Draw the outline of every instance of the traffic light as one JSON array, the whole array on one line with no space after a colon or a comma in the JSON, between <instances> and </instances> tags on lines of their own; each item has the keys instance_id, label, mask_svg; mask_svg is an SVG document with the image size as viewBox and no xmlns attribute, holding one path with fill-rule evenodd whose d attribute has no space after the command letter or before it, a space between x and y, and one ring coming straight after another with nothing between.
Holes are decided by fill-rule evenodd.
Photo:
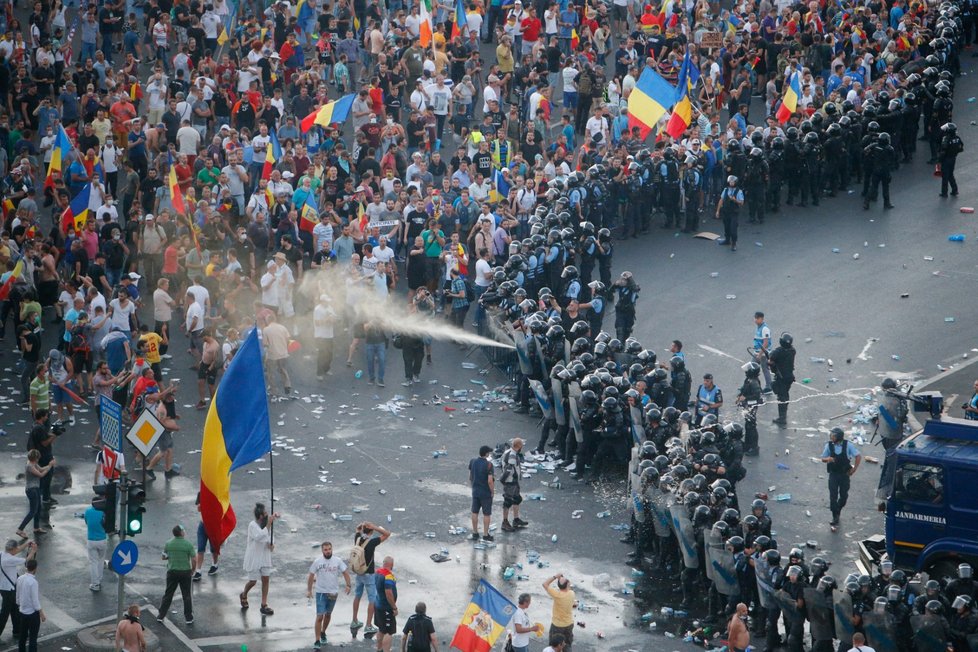
<instances>
[{"instance_id":1,"label":"traffic light","mask_svg":"<svg viewBox=\"0 0 978 652\"><path fill-rule=\"evenodd\" d=\"M126 525L126 532L128 536L134 536L142 532L143 526L143 515L146 511L143 505L146 499L146 494L143 485L138 483L130 483L128 491L127 502Z\"/></svg>"},{"instance_id":2,"label":"traffic light","mask_svg":"<svg viewBox=\"0 0 978 652\"><path fill-rule=\"evenodd\" d=\"M113 482L105 484L92 486L96 495L92 499L92 505L95 509L104 512L103 519L103 526L107 534L112 534L117 531L116 524L117 502L117 484Z\"/></svg>"}]
</instances>

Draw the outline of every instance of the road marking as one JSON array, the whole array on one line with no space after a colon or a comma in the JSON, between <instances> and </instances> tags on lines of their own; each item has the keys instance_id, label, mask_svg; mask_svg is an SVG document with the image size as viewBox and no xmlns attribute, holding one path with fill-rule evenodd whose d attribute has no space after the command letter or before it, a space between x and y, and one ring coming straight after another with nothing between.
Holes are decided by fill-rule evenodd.
<instances>
[{"instance_id":1,"label":"road marking","mask_svg":"<svg viewBox=\"0 0 978 652\"><path fill-rule=\"evenodd\" d=\"M857 355L857 359L864 361L866 361L870 358L867 354L872 345L879 340L876 338L869 338L863 348L861 352Z\"/></svg>"},{"instance_id":2,"label":"road marking","mask_svg":"<svg viewBox=\"0 0 978 652\"><path fill-rule=\"evenodd\" d=\"M80 622L73 618L66 612L56 606L49 601L44 605L45 616L49 621L60 629L65 630L76 630L84 627Z\"/></svg>"},{"instance_id":3,"label":"road marking","mask_svg":"<svg viewBox=\"0 0 978 652\"><path fill-rule=\"evenodd\" d=\"M163 624L174 636L190 650L194 652L204 652L201 648L173 623L170 618L165 618ZM159 614L154 606L149 605L143 609L149 612L157 618ZM241 637L239 635L236 640L240 641Z\"/></svg>"},{"instance_id":4,"label":"road marking","mask_svg":"<svg viewBox=\"0 0 978 652\"><path fill-rule=\"evenodd\" d=\"M115 614L82 624L78 622L76 628L68 630L61 630L43 636L38 638L38 643L41 643L63 637L77 631L115 620L116 616ZM3 652L15 652L18 648L16 645L3 650ZM46 617L51 609L50 605L44 607Z\"/></svg>"},{"instance_id":5,"label":"road marking","mask_svg":"<svg viewBox=\"0 0 978 652\"><path fill-rule=\"evenodd\" d=\"M741 364L745 364L745 362L727 353L713 347L703 344L698 344L699 347L709 352L720 356L729 358Z\"/></svg>"},{"instance_id":6,"label":"road marking","mask_svg":"<svg viewBox=\"0 0 978 652\"><path fill-rule=\"evenodd\" d=\"M978 362L978 356L967 359L969 360L939 373L918 383L914 389L918 391L922 390L934 382L948 374L960 371Z\"/></svg>"},{"instance_id":7,"label":"road marking","mask_svg":"<svg viewBox=\"0 0 978 652\"><path fill-rule=\"evenodd\" d=\"M273 641L280 640L286 636L293 636L300 637L304 635L302 630L279 630L281 631L259 632L248 632L247 635L249 642L258 641ZM208 647L239 644L242 639L242 635L224 635L222 636L217 636L193 639L193 643L200 647Z\"/></svg>"}]
</instances>

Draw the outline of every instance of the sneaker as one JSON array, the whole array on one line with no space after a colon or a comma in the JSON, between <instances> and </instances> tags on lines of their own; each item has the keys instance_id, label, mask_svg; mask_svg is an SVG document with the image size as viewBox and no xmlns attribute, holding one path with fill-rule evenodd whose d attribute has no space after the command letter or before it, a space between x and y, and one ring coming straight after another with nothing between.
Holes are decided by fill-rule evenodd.
<instances>
[{"instance_id":1,"label":"sneaker","mask_svg":"<svg viewBox=\"0 0 978 652\"><path fill-rule=\"evenodd\" d=\"M158 616L156 619L157 622L162 625L163 624L165 623L164 617L162 616Z\"/></svg>"},{"instance_id":2,"label":"sneaker","mask_svg":"<svg viewBox=\"0 0 978 652\"><path fill-rule=\"evenodd\" d=\"M417 384L421 383L421 380L419 376L415 376L413 379L413 383Z\"/></svg>"},{"instance_id":3,"label":"sneaker","mask_svg":"<svg viewBox=\"0 0 978 652\"><path fill-rule=\"evenodd\" d=\"M369 379L368 381L368 385L372 385L371 386L375 384L373 379Z\"/></svg>"},{"instance_id":4,"label":"sneaker","mask_svg":"<svg viewBox=\"0 0 978 652\"><path fill-rule=\"evenodd\" d=\"M507 521L503 521L502 525L501 526L501 530L505 532L512 532L516 530L516 528L511 524Z\"/></svg>"},{"instance_id":5,"label":"sneaker","mask_svg":"<svg viewBox=\"0 0 978 652\"><path fill-rule=\"evenodd\" d=\"M194 618L192 617L189 618L185 620L185 622L188 625L193 625L194 621Z\"/></svg>"},{"instance_id":6,"label":"sneaker","mask_svg":"<svg viewBox=\"0 0 978 652\"><path fill-rule=\"evenodd\" d=\"M148 480L155 480L156 476L155 471L151 470L152 469L147 469L145 473Z\"/></svg>"},{"instance_id":7,"label":"sneaker","mask_svg":"<svg viewBox=\"0 0 978 652\"><path fill-rule=\"evenodd\" d=\"M570 464L565 467L565 471L570 472L572 472L576 470L577 466L576 467L576 462L571 462Z\"/></svg>"},{"instance_id":8,"label":"sneaker","mask_svg":"<svg viewBox=\"0 0 978 652\"><path fill-rule=\"evenodd\" d=\"M193 575L192 577L192 581L197 582L201 581L202 577L202 575L200 571L196 571Z\"/></svg>"},{"instance_id":9,"label":"sneaker","mask_svg":"<svg viewBox=\"0 0 978 652\"><path fill-rule=\"evenodd\" d=\"M164 472L164 476L168 479L178 476L180 473L177 469L173 468Z\"/></svg>"},{"instance_id":10,"label":"sneaker","mask_svg":"<svg viewBox=\"0 0 978 652\"><path fill-rule=\"evenodd\" d=\"M355 620L351 622L351 628L359 628L363 627L363 623L357 620Z\"/></svg>"},{"instance_id":11,"label":"sneaker","mask_svg":"<svg viewBox=\"0 0 978 652\"><path fill-rule=\"evenodd\" d=\"M100 589L100 585L92 584L89 586L89 590L93 592L98 592Z\"/></svg>"},{"instance_id":12,"label":"sneaker","mask_svg":"<svg viewBox=\"0 0 978 652\"><path fill-rule=\"evenodd\" d=\"M327 643L327 637L324 631L323 633L322 631L319 641L322 645L326 645Z\"/></svg>"},{"instance_id":13,"label":"sneaker","mask_svg":"<svg viewBox=\"0 0 978 652\"><path fill-rule=\"evenodd\" d=\"M363 632L365 635L368 634L374 634L378 632L379 631L376 627L372 625L369 625L364 628Z\"/></svg>"},{"instance_id":14,"label":"sneaker","mask_svg":"<svg viewBox=\"0 0 978 652\"><path fill-rule=\"evenodd\" d=\"M56 499L52 498L48 498L48 499L43 501L47 504L57 504L60 502Z\"/></svg>"},{"instance_id":15,"label":"sneaker","mask_svg":"<svg viewBox=\"0 0 978 652\"><path fill-rule=\"evenodd\" d=\"M313 645L313 649L316 650L320 650L322 645L319 639L318 639L314 641Z\"/></svg>"},{"instance_id":16,"label":"sneaker","mask_svg":"<svg viewBox=\"0 0 978 652\"><path fill-rule=\"evenodd\" d=\"M212 576L217 574L218 572L218 565L212 565L208 571L208 575Z\"/></svg>"},{"instance_id":17,"label":"sneaker","mask_svg":"<svg viewBox=\"0 0 978 652\"><path fill-rule=\"evenodd\" d=\"M527 527L529 523L519 518L514 518L512 522L514 526L519 527Z\"/></svg>"},{"instance_id":18,"label":"sneaker","mask_svg":"<svg viewBox=\"0 0 978 652\"><path fill-rule=\"evenodd\" d=\"M321 374L318 374L316 377L317 381L323 381L325 380L325 376Z\"/></svg>"},{"instance_id":19,"label":"sneaker","mask_svg":"<svg viewBox=\"0 0 978 652\"><path fill-rule=\"evenodd\" d=\"M401 383L402 386L405 387L410 387L413 383L414 381L409 379Z\"/></svg>"},{"instance_id":20,"label":"sneaker","mask_svg":"<svg viewBox=\"0 0 978 652\"><path fill-rule=\"evenodd\" d=\"M492 542L494 541L494 537L490 534L486 534L482 535L482 541Z\"/></svg>"},{"instance_id":21,"label":"sneaker","mask_svg":"<svg viewBox=\"0 0 978 652\"><path fill-rule=\"evenodd\" d=\"M479 538L479 534L476 532L472 532L471 537L469 537L473 540L478 540Z\"/></svg>"},{"instance_id":22,"label":"sneaker","mask_svg":"<svg viewBox=\"0 0 978 652\"><path fill-rule=\"evenodd\" d=\"M380 388L384 388L385 386L385 385L382 381L378 381L376 385L376 386Z\"/></svg>"},{"instance_id":23,"label":"sneaker","mask_svg":"<svg viewBox=\"0 0 978 652\"><path fill-rule=\"evenodd\" d=\"M199 402L195 405L195 409L200 410L204 410L207 406L207 405L205 401L197 401Z\"/></svg>"}]
</instances>

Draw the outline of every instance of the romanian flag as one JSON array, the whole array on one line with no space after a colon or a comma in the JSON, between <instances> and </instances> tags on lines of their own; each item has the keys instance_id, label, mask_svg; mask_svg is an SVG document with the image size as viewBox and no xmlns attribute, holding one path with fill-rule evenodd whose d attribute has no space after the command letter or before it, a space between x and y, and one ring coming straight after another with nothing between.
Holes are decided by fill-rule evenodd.
<instances>
[{"instance_id":1,"label":"romanian flag","mask_svg":"<svg viewBox=\"0 0 978 652\"><path fill-rule=\"evenodd\" d=\"M630 129L635 126L639 126L642 139L655 127L659 120L676 102L676 89L664 78L649 67L645 67L637 83L628 99L628 124Z\"/></svg>"},{"instance_id":2,"label":"romanian flag","mask_svg":"<svg viewBox=\"0 0 978 652\"><path fill-rule=\"evenodd\" d=\"M7 279L0 287L0 301L5 300L8 298L13 285L19 279L23 272L24 266L23 257L17 263Z\"/></svg>"},{"instance_id":3,"label":"romanian flag","mask_svg":"<svg viewBox=\"0 0 978 652\"><path fill-rule=\"evenodd\" d=\"M678 139L690 125L692 120L692 105L690 99L690 95L699 77L698 71L692 63L689 50L687 49L679 73L677 91L677 101L665 130L674 139Z\"/></svg>"},{"instance_id":4,"label":"romanian flag","mask_svg":"<svg viewBox=\"0 0 978 652\"><path fill-rule=\"evenodd\" d=\"M503 174L501 170L498 169L493 172L493 188L489 194L489 199L490 203L495 204L505 200L508 197L511 187L510 183Z\"/></svg>"},{"instance_id":5,"label":"romanian flag","mask_svg":"<svg viewBox=\"0 0 978 652\"><path fill-rule=\"evenodd\" d=\"M270 141L266 147L266 156L261 177L263 179L268 180L276 162L282 158L282 149L278 140L274 132L270 132Z\"/></svg>"},{"instance_id":6,"label":"romanian flag","mask_svg":"<svg viewBox=\"0 0 978 652\"><path fill-rule=\"evenodd\" d=\"M62 225L69 221L73 222L73 228L77 231L81 231L88 219L89 205L91 197L91 183L89 183L72 199L62 218Z\"/></svg>"},{"instance_id":7,"label":"romanian flag","mask_svg":"<svg viewBox=\"0 0 978 652\"><path fill-rule=\"evenodd\" d=\"M327 103L319 109L311 113L302 120L300 124L302 133L306 133L315 125L326 127L332 124L345 122L349 115L356 94L349 94L338 99Z\"/></svg>"},{"instance_id":8,"label":"romanian flag","mask_svg":"<svg viewBox=\"0 0 978 652\"><path fill-rule=\"evenodd\" d=\"M481 579L449 646L463 652L488 652L505 629L515 612L516 606L489 583Z\"/></svg>"},{"instance_id":9,"label":"romanian flag","mask_svg":"<svg viewBox=\"0 0 978 652\"><path fill-rule=\"evenodd\" d=\"M454 9L455 13L455 19L453 23L451 34L451 39L454 39L463 35L463 28L467 28L467 18L462 0L456 0Z\"/></svg>"},{"instance_id":10,"label":"romanian flag","mask_svg":"<svg viewBox=\"0 0 978 652\"><path fill-rule=\"evenodd\" d=\"M789 119L797 110L797 104L801 94L799 72L795 71L791 75L780 106L777 111L776 116L780 124L786 123Z\"/></svg>"},{"instance_id":11,"label":"romanian flag","mask_svg":"<svg viewBox=\"0 0 978 652\"><path fill-rule=\"evenodd\" d=\"M579 46L580 42L579 36L575 28L572 28L571 41L571 51L577 51Z\"/></svg>"},{"instance_id":12,"label":"romanian flag","mask_svg":"<svg viewBox=\"0 0 978 652\"><path fill-rule=\"evenodd\" d=\"M319 222L319 214L317 204L313 194L309 194L300 210L300 220L299 227L304 231L311 233L315 227Z\"/></svg>"},{"instance_id":13,"label":"romanian flag","mask_svg":"<svg viewBox=\"0 0 978 652\"><path fill-rule=\"evenodd\" d=\"M57 135L52 150L52 155L44 185L44 188L53 188L54 184L54 178L53 174L56 170L60 175L63 171L63 164L67 153L73 149L70 141L63 127L59 125Z\"/></svg>"},{"instance_id":14,"label":"romanian flag","mask_svg":"<svg viewBox=\"0 0 978 652\"><path fill-rule=\"evenodd\" d=\"M738 15L735 12L731 11L728 16L727 23L727 32L735 33L741 29L744 23L743 19Z\"/></svg>"},{"instance_id":15,"label":"romanian flag","mask_svg":"<svg viewBox=\"0 0 978 652\"><path fill-rule=\"evenodd\" d=\"M92 171L91 175L93 178L97 176L101 184L105 184L105 174L104 167L99 156L97 154L92 167Z\"/></svg>"},{"instance_id":16,"label":"romanian flag","mask_svg":"<svg viewBox=\"0 0 978 652\"><path fill-rule=\"evenodd\" d=\"M180 189L175 170L175 165L171 154L169 157L169 164L168 185L171 195L171 204L178 215L187 216L187 212L182 193Z\"/></svg>"},{"instance_id":17,"label":"romanian flag","mask_svg":"<svg viewBox=\"0 0 978 652\"><path fill-rule=\"evenodd\" d=\"M201 455L200 492L200 511L205 530L212 545L219 547L234 530L236 520L230 499L231 472L259 459L271 451L270 429L267 397L257 328L251 331L231 361L214 395L205 422Z\"/></svg>"},{"instance_id":18,"label":"romanian flag","mask_svg":"<svg viewBox=\"0 0 978 652\"><path fill-rule=\"evenodd\" d=\"M419 29L420 31L420 42L422 47L427 47L431 44L433 35L432 20L428 3L429 0L420 0L420 17L421 21Z\"/></svg>"}]
</instances>

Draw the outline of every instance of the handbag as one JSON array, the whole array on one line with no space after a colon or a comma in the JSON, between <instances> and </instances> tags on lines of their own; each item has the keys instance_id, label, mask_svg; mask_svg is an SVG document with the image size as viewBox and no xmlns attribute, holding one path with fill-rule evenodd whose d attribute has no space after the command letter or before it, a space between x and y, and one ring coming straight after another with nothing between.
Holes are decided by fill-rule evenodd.
<instances>
[{"instance_id":1,"label":"handbag","mask_svg":"<svg viewBox=\"0 0 978 652\"><path fill-rule=\"evenodd\" d=\"M509 634L504 648L504 652L516 652L512 642L512 636L513 635Z\"/></svg>"}]
</instances>

